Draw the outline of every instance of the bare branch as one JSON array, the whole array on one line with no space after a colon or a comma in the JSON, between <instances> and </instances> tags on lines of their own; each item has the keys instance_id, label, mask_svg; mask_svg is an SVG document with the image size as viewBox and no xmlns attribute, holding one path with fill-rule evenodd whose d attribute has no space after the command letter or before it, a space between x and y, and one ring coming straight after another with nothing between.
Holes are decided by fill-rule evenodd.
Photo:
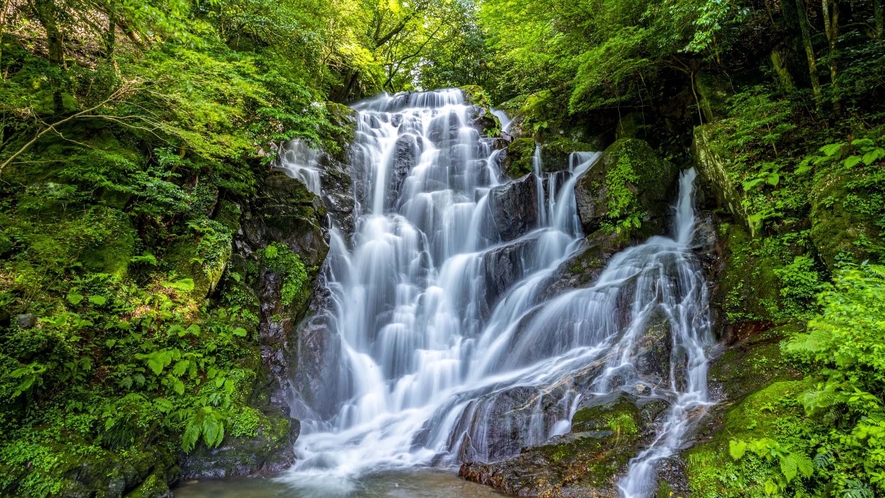
<instances>
[{"instance_id":1,"label":"bare branch","mask_svg":"<svg viewBox=\"0 0 885 498\"><path fill-rule=\"evenodd\" d=\"M85 117L96 110L111 102L119 101L120 99L129 94L138 82L136 81L130 81L124 83L121 87L116 90L107 98L94 106L67 117L48 126L39 132L28 142L3 162L0 166L0 175L4 171L6 167L14 161L19 156L25 152L41 138L49 132L59 133L57 127L76 119Z\"/></svg>"}]
</instances>

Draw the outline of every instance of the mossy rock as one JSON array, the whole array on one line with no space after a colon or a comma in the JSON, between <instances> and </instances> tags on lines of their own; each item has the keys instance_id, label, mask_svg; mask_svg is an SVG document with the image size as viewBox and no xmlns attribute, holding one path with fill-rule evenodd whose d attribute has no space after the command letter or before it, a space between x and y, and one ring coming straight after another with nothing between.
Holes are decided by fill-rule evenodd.
<instances>
[{"instance_id":1,"label":"mossy rock","mask_svg":"<svg viewBox=\"0 0 885 498\"><path fill-rule=\"evenodd\" d=\"M579 142L565 138L559 138L543 144L540 151L543 168L545 172L551 172L569 170L569 158L572 152L594 152L599 150L597 147L591 144Z\"/></svg>"},{"instance_id":2,"label":"mossy rock","mask_svg":"<svg viewBox=\"0 0 885 498\"><path fill-rule=\"evenodd\" d=\"M324 148L331 156L340 161L346 161L349 153L350 147L354 140L357 126L357 116L355 111L349 107L335 102L327 101L325 105L328 117L332 124L336 126L339 130L332 130L331 138Z\"/></svg>"},{"instance_id":3,"label":"mossy rock","mask_svg":"<svg viewBox=\"0 0 885 498\"><path fill-rule=\"evenodd\" d=\"M632 138L637 139L642 137L642 131L646 126L643 113L633 112L635 113L629 113L619 119L618 122L615 135L616 139Z\"/></svg>"},{"instance_id":4,"label":"mossy rock","mask_svg":"<svg viewBox=\"0 0 885 498\"><path fill-rule=\"evenodd\" d=\"M239 436L227 435L219 447L210 449L201 443L191 453L179 455L179 463L183 478L188 479L211 477L228 477L250 475L258 473L275 473L290 467L295 460L293 445L300 431L300 424L297 420L289 419L278 413L273 412L265 413L253 409L255 426L245 429L252 433Z\"/></svg>"},{"instance_id":5,"label":"mossy rock","mask_svg":"<svg viewBox=\"0 0 885 498\"><path fill-rule=\"evenodd\" d=\"M864 173L845 169L841 167L821 169L814 180L811 215L811 238L821 258L831 271L836 269L840 261L861 262L865 260L881 261L885 253L885 242L882 238L882 230L875 225L876 219L868 213L870 206L876 206L871 194L860 188L853 188L853 184L858 183Z\"/></svg>"},{"instance_id":6,"label":"mossy rock","mask_svg":"<svg viewBox=\"0 0 885 498\"><path fill-rule=\"evenodd\" d=\"M87 269L94 272L105 273L121 277L126 275L131 258L135 255L136 233L127 215L121 211L97 205L90 214L91 222L100 223L107 234L101 241L83 249L79 259Z\"/></svg>"},{"instance_id":7,"label":"mossy rock","mask_svg":"<svg viewBox=\"0 0 885 498\"><path fill-rule=\"evenodd\" d=\"M516 179L533 172L533 159L536 146L534 139L528 138L519 138L512 141L506 148L506 154L502 163L502 168L505 174L511 178Z\"/></svg>"},{"instance_id":8,"label":"mossy rock","mask_svg":"<svg viewBox=\"0 0 885 498\"><path fill-rule=\"evenodd\" d=\"M459 88L463 94L465 103L469 105L473 105L489 109L492 107L492 102L487 92L479 85L466 85Z\"/></svg>"},{"instance_id":9,"label":"mossy rock","mask_svg":"<svg viewBox=\"0 0 885 498\"><path fill-rule=\"evenodd\" d=\"M711 122L728 117L727 106L728 100L733 93L732 86L730 81L727 76L705 73L700 73L695 76L695 89L703 117L707 122Z\"/></svg>"},{"instance_id":10,"label":"mossy rock","mask_svg":"<svg viewBox=\"0 0 885 498\"><path fill-rule=\"evenodd\" d=\"M757 224L752 224L748 221L750 215L743 203L745 197L743 188L739 179L732 174L731 163L726 159L732 154L717 138L717 131L723 126L718 123L699 126L694 128L692 150L695 167L698 173L698 179L701 186L704 191L713 195L717 201L717 205L725 209L743 225L750 230L750 234L755 236L758 229Z\"/></svg>"},{"instance_id":11,"label":"mossy rock","mask_svg":"<svg viewBox=\"0 0 885 498\"><path fill-rule=\"evenodd\" d=\"M670 206L675 198L678 169L672 164L662 160L647 142L634 139L621 139L606 149L602 159L587 172L577 183L575 189L576 202L584 233L591 234L601 229L607 232L627 233L627 237L632 241L640 241L652 235L663 233L669 224L671 216Z\"/></svg>"},{"instance_id":12,"label":"mossy rock","mask_svg":"<svg viewBox=\"0 0 885 498\"><path fill-rule=\"evenodd\" d=\"M194 283L193 289L190 293L193 298L200 300L205 298L213 292L224 275L224 271L232 252L229 232L224 238L210 239L195 234L180 237L174 241L167 252L165 260L168 267L183 278L190 278Z\"/></svg>"},{"instance_id":13,"label":"mossy rock","mask_svg":"<svg viewBox=\"0 0 885 498\"><path fill-rule=\"evenodd\" d=\"M768 436L776 431L776 426L790 417L804 417L804 411L779 401L792 398L811 384L803 379L801 373L794 370L783 360L780 345L781 340L796 332L791 325L752 334L711 361L708 379L710 391L719 394L720 399L701 421L695 437L696 445L683 453L683 459L687 462L686 471L692 496L706 498L757 496L765 496L762 483L741 482L746 476L741 465L729 457L729 441L737 439L746 441Z\"/></svg>"},{"instance_id":14,"label":"mossy rock","mask_svg":"<svg viewBox=\"0 0 885 498\"><path fill-rule=\"evenodd\" d=\"M59 447L52 450L60 455L69 455L51 469L57 480L48 487L58 489L49 496L95 498L172 498L170 486L175 484L180 477L179 469L176 465L174 456L168 450L156 447L148 448L131 447L122 451L112 452L93 448L89 451L72 454ZM15 492L12 496L30 496L29 492L23 490L20 494Z\"/></svg>"},{"instance_id":15,"label":"mossy rock","mask_svg":"<svg viewBox=\"0 0 885 498\"><path fill-rule=\"evenodd\" d=\"M498 463L464 463L459 474L468 480L482 483L509 494L519 496L564 496L619 497L616 485L617 477L625 471L629 461L638 451L647 423L635 399L624 393L615 393L591 399L574 415L572 433L555 438L546 444L523 449L519 456Z\"/></svg>"},{"instance_id":16,"label":"mossy rock","mask_svg":"<svg viewBox=\"0 0 885 498\"><path fill-rule=\"evenodd\" d=\"M572 432L601 431L609 430L616 431L620 428L620 421L629 434L636 434L643 425L639 409L635 399L624 393L614 393L614 394L592 398L591 401L578 410L572 418Z\"/></svg>"},{"instance_id":17,"label":"mossy rock","mask_svg":"<svg viewBox=\"0 0 885 498\"><path fill-rule=\"evenodd\" d=\"M722 300L721 305L729 324L736 325L747 322L773 321L781 301L780 280L773 270L782 266L781 262L771 255L764 254L759 250L757 241L752 238L743 226L736 224L722 224L719 229L719 233L724 235L726 243L726 258L725 265L719 276Z\"/></svg>"}]
</instances>

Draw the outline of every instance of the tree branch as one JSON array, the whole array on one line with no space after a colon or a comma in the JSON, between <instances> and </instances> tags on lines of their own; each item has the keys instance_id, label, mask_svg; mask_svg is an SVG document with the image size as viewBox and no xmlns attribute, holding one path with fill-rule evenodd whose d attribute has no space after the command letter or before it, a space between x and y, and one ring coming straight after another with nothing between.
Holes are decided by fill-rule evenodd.
<instances>
[{"instance_id":1,"label":"tree branch","mask_svg":"<svg viewBox=\"0 0 885 498\"><path fill-rule=\"evenodd\" d=\"M103 106L111 102L115 101L128 94L137 82L127 82L111 94L108 98L94 106L67 117L48 126L39 132L28 142L3 162L0 166L0 175L4 170L11 163L19 156L25 152L43 136L52 131L58 133L57 127L71 121L88 115Z\"/></svg>"}]
</instances>

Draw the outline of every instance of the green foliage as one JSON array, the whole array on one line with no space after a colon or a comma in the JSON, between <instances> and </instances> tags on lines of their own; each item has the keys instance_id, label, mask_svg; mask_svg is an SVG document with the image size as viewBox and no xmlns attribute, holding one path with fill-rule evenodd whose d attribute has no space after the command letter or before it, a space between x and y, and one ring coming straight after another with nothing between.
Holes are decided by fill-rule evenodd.
<instances>
[{"instance_id":1,"label":"green foliage","mask_svg":"<svg viewBox=\"0 0 885 498\"><path fill-rule=\"evenodd\" d=\"M283 277L283 283L281 293L282 302L288 305L292 305L305 298L305 285L308 280L306 269L299 255L291 251L285 244L273 243L264 248L264 263L271 271Z\"/></svg>"}]
</instances>

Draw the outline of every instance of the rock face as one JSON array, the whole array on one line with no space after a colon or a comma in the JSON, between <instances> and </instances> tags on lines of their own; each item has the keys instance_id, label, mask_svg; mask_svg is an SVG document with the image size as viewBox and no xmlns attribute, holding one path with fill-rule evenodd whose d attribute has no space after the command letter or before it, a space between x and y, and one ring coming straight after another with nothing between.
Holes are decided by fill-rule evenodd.
<instances>
[{"instance_id":1,"label":"rock face","mask_svg":"<svg viewBox=\"0 0 885 498\"><path fill-rule=\"evenodd\" d=\"M881 236L882 230L873 223L873 217L861 210L862 201L851 202L849 199L854 196L861 200L873 197L874 188L865 188L868 183L864 178L867 174L840 168L833 168L829 170L823 170L815 175L811 211L811 238L822 259L830 270L836 270L838 259L848 256L854 261L877 260L885 253L885 242Z\"/></svg>"},{"instance_id":2,"label":"rock face","mask_svg":"<svg viewBox=\"0 0 885 498\"><path fill-rule=\"evenodd\" d=\"M489 194L489 209L500 234L502 241L509 241L517 238L538 226L538 181L535 175L528 174L518 180L492 189Z\"/></svg>"},{"instance_id":3,"label":"rock face","mask_svg":"<svg viewBox=\"0 0 885 498\"><path fill-rule=\"evenodd\" d=\"M675 166L660 159L651 147L644 141L633 139L621 139L606 149L604 157L578 181L575 188L576 201L584 233L592 235L600 229L621 233L626 231L629 241L639 241L651 235L663 233L670 222L671 214L670 206L675 197L678 172Z\"/></svg>"},{"instance_id":4,"label":"rock face","mask_svg":"<svg viewBox=\"0 0 885 498\"><path fill-rule=\"evenodd\" d=\"M569 158L571 153L576 152L593 152L601 150L600 144L594 144L579 142L565 138L558 138L542 145L540 151L543 167L545 172L551 172L569 170Z\"/></svg>"},{"instance_id":5,"label":"rock face","mask_svg":"<svg viewBox=\"0 0 885 498\"><path fill-rule=\"evenodd\" d=\"M519 178L533 171L533 157L536 146L534 139L528 138L517 138L507 145L502 162L502 171L508 176L513 179Z\"/></svg>"},{"instance_id":6,"label":"rock face","mask_svg":"<svg viewBox=\"0 0 885 498\"><path fill-rule=\"evenodd\" d=\"M111 498L128 497L151 498L174 498L168 484L177 482L181 475L173 454L159 447L153 447L125 458L108 451L102 456L71 456L70 463L62 462L64 480L60 491L54 495L75 498L88 498L99 496Z\"/></svg>"},{"instance_id":7,"label":"rock face","mask_svg":"<svg viewBox=\"0 0 885 498\"><path fill-rule=\"evenodd\" d=\"M409 175L413 167L416 165L421 152L421 145L416 136L410 135L404 135L397 140L394 150L394 159L391 170L389 173L389 185L387 191L386 206L393 206L400 194L405 180Z\"/></svg>"},{"instance_id":8,"label":"rock face","mask_svg":"<svg viewBox=\"0 0 885 498\"><path fill-rule=\"evenodd\" d=\"M496 463L466 462L461 466L459 474L467 480L482 483L514 496L558 496L600 498L617 498L616 479L644 441L655 432L651 422L660 413L660 409L622 392L590 399L572 417L572 432L552 439L544 445L524 448L519 456Z\"/></svg>"},{"instance_id":9,"label":"rock face","mask_svg":"<svg viewBox=\"0 0 885 498\"><path fill-rule=\"evenodd\" d=\"M218 478L277 472L284 470L293 464L295 460L294 454L291 449L300 432L300 425L297 420L291 422L281 415L273 414L259 425L256 436L249 438L227 437L220 447L209 449L202 444L189 454L179 456L179 463L182 480L209 477Z\"/></svg>"},{"instance_id":10,"label":"rock face","mask_svg":"<svg viewBox=\"0 0 885 498\"><path fill-rule=\"evenodd\" d=\"M730 177L728 173L728 163L724 152L715 140L715 134L719 124L697 126L694 130L694 138L692 146L695 166L698 172L698 179L704 192L715 197L716 204L726 209L742 224L750 229L752 234L754 228L747 222L748 214L742 203L744 199L743 190L740 182Z\"/></svg>"}]
</instances>

